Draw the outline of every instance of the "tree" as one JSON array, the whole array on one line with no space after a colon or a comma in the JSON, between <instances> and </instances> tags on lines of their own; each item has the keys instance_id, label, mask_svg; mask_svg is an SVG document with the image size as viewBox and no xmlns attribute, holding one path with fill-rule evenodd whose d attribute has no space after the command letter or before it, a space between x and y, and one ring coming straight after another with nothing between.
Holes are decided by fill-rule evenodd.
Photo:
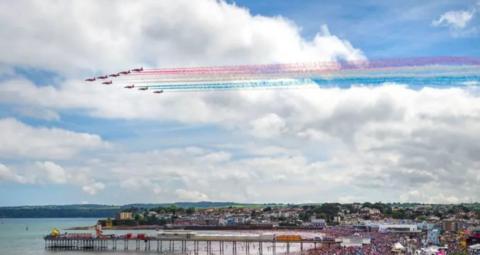
<instances>
[{"instance_id":1,"label":"tree","mask_svg":"<svg viewBox=\"0 0 480 255\"><path fill-rule=\"evenodd\" d=\"M313 216L313 211L309 210L308 211L304 211L299 214L299 219L303 221L303 222L307 222L310 221L311 216Z\"/></svg>"},{"instance_id":2,"label":"tree","mask_svg":"<svg viewBox=\"0 0 480 255\"><path fill-rule=\"evenodd\" d=\"M136 222L137 220L137 222L141 220L141 218L140 214L134 214L134 218Z\"/></svg>"},{"instance_id":3,"label":"tree","mask_svg":"<svg viewBox=\"0 0 480 255\"><path fill-rule=\"evenodd\" d=\"M195 213L195 208L193 207L189 207L186 211L185 210L186 214L191 215Z\"/></svg>"},{"instance_id":4,"label":"tree","mask_svg":"<svg viewBox=\"0 0 480 255\"><path fill-rule=\"evenodd\" d=\"M365 207L372 208L373 205L369 202L366 202L362 204L362 208L367 208Z\"/></svg>"},{"instance_id":5,"label":"tree","mask_svg":"<svg viewBox=\"0 0 480 255\"><path fill-rule=\"evenodd\" d=\"M324 217L329 223L333 222L334 217L337 216L340 210L340 204L336 203L325 203L320 206L315 208L314 212L318 215L326 216Z\"/></svg>"},{"instance_id":6,"label":"tree","mask_svg":"<svg viewBox=\"0 0 480 255\"><path fill-rule=\"evenodd\" d=\"M270 206L263 208L264 213L265 212L269 212L272 211L272 208Z\"/></svg>"},{"instance_id":7,"label":"tree","mask_svg":"<svg viewBox=\"0 0 480 255\"><path fill-rule=\"evenodd\" d=\"M168 207L164 209L166 209L166 212L171 213L175 215L177 211L177 207L173 204Z\"/></svg>"}]
</instances>

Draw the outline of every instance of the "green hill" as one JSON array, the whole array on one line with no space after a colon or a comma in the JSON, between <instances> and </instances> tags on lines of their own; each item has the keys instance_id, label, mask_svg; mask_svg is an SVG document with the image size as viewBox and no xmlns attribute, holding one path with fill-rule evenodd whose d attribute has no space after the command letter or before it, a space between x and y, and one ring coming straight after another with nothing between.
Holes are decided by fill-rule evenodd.
<instances>
[{"instance_id":1,"label":"green hill","mask_svg":"<svg viewBox=\"0 0 480 255\"><path fill-rule=\"evenodd\" d=\"M100 218L113 217L120 211L130 208L135 208L148 209L160 207L168 207L173 205L177 207L186 208L194 207L195 208L216 208L233 206L236 207L261 207L264 205L258 204L242 204L230 202L211 202L204 201L200 202L181 202L171 203L149 204L129 204L121 206L115 205L82 204L62 205L29 206L0 207L0 218L46 218L89 217Z\"/></svg>"}]
</instances>

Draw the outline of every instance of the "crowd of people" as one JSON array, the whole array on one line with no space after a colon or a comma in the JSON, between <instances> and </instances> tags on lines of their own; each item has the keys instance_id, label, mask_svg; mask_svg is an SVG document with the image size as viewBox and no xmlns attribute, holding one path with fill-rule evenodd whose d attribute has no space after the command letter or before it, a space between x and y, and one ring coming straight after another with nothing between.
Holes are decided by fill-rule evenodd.
<instances>
[{"instance_id":1,"label":"crowd of people","mask_svg":"<svg viewBox=\"0 0 480 255\"><path fill-rule=\"evenodd\" d=\"M324 230L325 235L333 239L338 238L366 239L371 241L366 243L344 244L333 243L329 245L323 245L316 249L310 251L311 255L379 255L396 254L392 250L395 243L399 242L405 247L414 245L415 246L420 245L420 237L415 237L405 236L400 234L372 232L358 232L353 228L349 228L345 227L341 228L336 227L332 227Z\"/></svg>"}]
</instances>

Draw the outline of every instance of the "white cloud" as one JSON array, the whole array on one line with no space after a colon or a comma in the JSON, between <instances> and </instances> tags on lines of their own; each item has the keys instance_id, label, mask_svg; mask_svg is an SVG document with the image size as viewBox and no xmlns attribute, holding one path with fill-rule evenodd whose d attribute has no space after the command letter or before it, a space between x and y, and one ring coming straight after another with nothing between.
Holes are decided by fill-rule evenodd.
<instances>
[{"instance_id":1,"label":"white cloud","mask_svg":"<svg viewBox=\"0 0 480 255\"><path fill-rule=\"evenodd\" d=\"M46 162L38 162L36 163L39 169L44 170L49 180L54 183L62 184L67 182L67 174L63 168L57 164L53 162L49 161L44 161Z\"/></svg>"},{"instance_id":2,"label":"white cloud","mask_svg":"<svg viewBox=\"0 0 480 255\"><path fill-rule=\"evenodd\" d=\"M18 97L23 97L22 102L50 109L85 109L91 114L110 118L145 119L180 122L185 124L206 123L231 131L231 137L237 135L253 135L252 139L236 145L238 149L215 151L191 148L186 151L178 150L155 151L100 159L113 162L90 165L95 179L104 180L109 179L98 177L111 171L116 175L141 180L146 178L151 185L142 185L153 194L156 189L155 201L166 200L176 197L175 189L196 190L214 200L298 201L302 198L315 201L317 192L330 192L338 195L338 199L349 195L338 189L344 185L351 185L360 198L388 199L396 200L410 188L418 189L425 193L442 191L445 198L453 196L460 197L459 193L477 189L478 183L474 177L479 164L475 157L480 151L477 131L480 127L480 106L479 93L477 87L440 89L426 88L417 91L404 86L389 84L377 87L354 87L350 89L309 87L301 90L244 91L189 94L176 93L166 94L163 98L122 90L86 87L74 84L60 88L48 87L37 88L26 83L16 83L29 86L28 93L15 92ZM318 190L312 180L328 182L328 186ZM237 160L238 150L243 150L250 156L242 160ZM91 99L87 103L75 99L79 94ZM16 87L7 85L0 87L13 93ZM390 198L377 197L394 189L398 191L389 193ZM274 152L258 153L265 148L275 148ZM259 139L276 134L281 139ZM132 196L141 192L140 188L132 191ZM249 143L259 143L253 149ZM221 183L216 188L210 183ZM296 192L279 192L290 189ZM121 106L111 102L122 102ZM277 191L271 196L271 190Z\"/></svg>"},{"instance_id":3,"label":"white cloud","mask_svg":"<svg viewBox=\"0 0 480 255\"><path fill-rule=\"evenodd\" d=\"M62 159L69 158L79 153L84 150L90 150L94 149L105 148L107 145L99 136L85 133L78 133L57 128L34 127L30 126L11 118L0 119L0 130L3 130L0 134L0 158L29 158Z\"/></svg>"},{"instance_id":4,"label":"white cloud","mask_svg":"<svg viewBox=\"0 0 480 255\"><path fill-rule=\"evenodd\" d=\"M0 181L10 181L20 183L27 183L27 181L24 176L19 175L12 170L8 167L3 164L0 163Z\"/></svg>"},{"instance_id":5,"label":"white cloud","mask_svg":"<svg viewBox=\"0 0 480 255\"><path fill-rule=\"evenodd\" d=\"M72 166L64 167L52 161L38 161L33 164L24 162L19 164L13 163L9 166L0 164L0 181L13 182L28 185L48 185L52 184L63 185L67 185L80 187L86 193L93 195L103 190L106 186L104 183L96 180L96 177L105 178L105 177L91 172L83 166Z\"/></svg>"},{"instance_id":6,"label":"white cloud","mask_svg":"<svg viewBox=\"0 0 480 255\"><path fill-rule=\"evenodd\" d=\"M154 66L201 65L216 64L288 62L332 60L341 59L356 60L364 58L362 52L354 47L347 41L330 34L326 27L310 41L302 38L296 25L291 21L281 17L269 17L251 14L248 10L235 5L213 0L143 1L108 1L84 0L59 2L51 0L41 1L20 0L13 2L0 2L0 37L9 39L0 41L0 58L4 64L55 70L73 74L80 70L88 72L96 70L111 71L135 65Z\"/></svg>"},{"instance_id":7,"label":"white cloud","mask_svg":"<svg viewBox=\"0 0 480 255\"><path fill-rule=\"evenodd\" d=\"M217 152L205 154L202 158L205 162L223 162L227 161L231 159L231 154L223 151L219 152Z\"/></svg>"},{"instance_id":8,"label":"white cloud","mask_svg":"<svg viewBox=\"0 0 480 255\"><path fill-rule=\"evenodd\" d=\"M56 112L52 110L48 109L44 109L24 107L19 107L21 108L14 109L14 112L19 115L37 119L51 121L56 121L60 120L60 115Z\"/></svg>"},{"instance_id":9,"label":"white cloud","mask_svg":"<svg viewBox=\"0 0 480 255\"><path fill-rule=\"evenodd\" d=\"M400 201L405 202L414 202L435 203L445 203L454 204L458 203L471 201L470 199L471 197L465 194L461 196L450 195L446 195L441 191L433 193L427 192L416 190L411 190L400 196Z\"/></svg>"},{"instance_id":10,"label":"white cloud","mask_svg":"<svg viewBox=\"0 0 480 255\"><path fill-rule=\"evenodd\" d=\"M104 184L101 182L96 182L82 186L82 190L87 193L91 195L95 195L96 194L100 191L101 191L105 188L105 184Z\"/></svg>"},{"instance_id":11,"label":"white cloud","mask_svg":"<svg viewBox=\"0 0 480 255\"><path fill-rule=\"evenodd\" d=\"M480 165L476 156L480 151L480 141L476 131L480 128L480 102L477 90L456 88L412 90L404 86L387 85L380 87L356 87L347 90L337 89L315 89L286 91L238 92L223 95L222 101L211 95L198 95L207 113L212 112L211 118L213 122L237 132L249 133L248 128L253 121L275 114L281 121L282 138L269 141L268 146L283 145L287 150L275 149L281 154L255 154L247 158L204 161L205 157L213 152L196 149L191 152L179 150L159 151L133 157L127 156L128 162L115 163L115 168L121 172L143 165L138 175L155 180L161 186L165 196L179 187L195 190L215 200L266 201L298 201L323 199L316 194L328 191L331 200L342 200L349 195L341 187L348 186L357 198L396 201L411 188L422 190L423 194L442 193L435 201L454 201L454 197L461 199L461 193L478 194L477 170ZM215 113L214 109L223 109L230 114ZM256 151L247 143L242 147L249 151ZM182 121L182 111L177 111L178 120ZM228 151L218 151L214 154L232 153ZM136 163L123 170L119 170L128 166L130 161ZM325 183L320 187L316 186L318 182ZM264 130L276 130L270 126ZM165 184L161 179L170 181ZM231 96L233 103L229 102Z\"/></svg>"},{"instance_id":12,"label":"white cloud","mask_svg":"<svg viewBox=\"0 0 480 255\"><path fill-rule=\"evenodd\" d=\"M141 170L136 170L139 171L138 175L134 176L130 176L125 179L126 180L120 181L120 187L123 189L135 192L139 192L152 193L156 195L160 195L164 191L162 187L155 180L155 176L147 176L143 177L142 175L143 171Z\"/></svg>"},{"instance_id":13,"label":"white cloud","mask_svg":"<svg viewBox=\"0 0 480 255\"><path fill-rule=\"evenodd\" d=\"M475 11L470 11L461 10L457 11L450 11L446 12L443 14L437 19L433 21L432 20L432 25L437 26L446 26L455 29L464 29L472 19L474 17Z\"/></svg>"},{"instance_id":14,"label":"white cloud","mask_svg":"<svg viewBox=\"0 0 480 255\"><path fill-rule=\"evenodd\" d=\"M251 122L252 128L252 134L257 137L261 137L265 138L274 137L279 135L285 131L285 121L280 117L273 113L271 113L254 120Z\"/></svg>"},{"instance_id":15,"label":"white cloud","mask_svg":"<svg viewBox=\"0 0 480 255\"><path fill-rule=\"evenodd\" d=\"M197 191L186 190L182 189L177 189L175 192L175 193L181 201L206 201L208 200L208 196L207 195Z\"/></svg>"},{"instance_id":16,"label":"white cloud","mask_svg":"<svg viewBox=\"0 0 480 255\"><path fill-rule=\"evenodd\" d=\"M348 196L339 188L348 184L360 198L379 200L397 200L410 188L418 189L427 194L441 191L445 200L453 201L450 197L460 197L460 193L478 189L478 180L474 178L479 165L475 157L480 151L477 131L480 127L480 104L477 87L440 89L426 88L417 91L404 86L388 84L380 87L355 87L348 89L311 87L300 90L243 91L229 92L185 94L177 93L167 94L161 99L140 93L124 93L124 90L87 88L74 85L60 88L28 88L39 97L43 98L41 102L26 97L24 102L53 109L86 109L93 114L111 118L144 119L181 122L187 125L195 123L208 123L232 131L231 136L252 134L252 140L237 144L232 150L212 151L196 148L189 148L185 151L175 149L124 155L100 159L103 163L89 165L98 180L106 180L98 177L113 171L113 175L148 181L149 186L140 181L137 189L132 189L132 195L141 194L142 186L156 197L149 197L157 202L177 197L174 191L180 189L197 191L215 200L260 201L295 201L320 199L314 195L325 191L336 195L339 200ZM88 104L76 101L74 97L83 93L91 99ZM238 150L243 150L250 156L241 161L237 159ZM313 182L319 180L329 184L321 189L316 188ZM273 134L280 135L281 139L259 139ZM113 107L109 102L123 102L120 106ZM250 143L259 143L253 149ZM220 183L216 188L210 183ZM329 199L335 200L333 194ZM285 190L295 190L289 193Z\"/></svg>"}]
</instances>

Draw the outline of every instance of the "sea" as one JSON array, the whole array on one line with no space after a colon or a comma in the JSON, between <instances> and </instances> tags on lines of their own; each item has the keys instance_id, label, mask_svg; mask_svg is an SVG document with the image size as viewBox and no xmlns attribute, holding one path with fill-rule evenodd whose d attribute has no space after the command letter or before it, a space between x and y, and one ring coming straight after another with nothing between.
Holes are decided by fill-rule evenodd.
<instances>
[{"instance_id":1,"label":"sea","mask_svg":"<svg viewBox=\"0 0 480 255\"><path fill-rule=\"evenodd\" d=\"M81 252L56 252L45 250L43 237L51 232L52 228L57 228L63 231L68 228L82 226L94 226L98 219L92 218L20 218L0 218L0 255L7 255L50 254L85 254ZM102 254L108 254L103 252L102 252Z\"/></svg>"},{"instance_id":2,"label":"sea","mask_svg":"<svg viewBox=\"0 0 480 255\"><path fill-rule=\"evenodd\" d=\"M0 255L28 255L32 254L51 255L56 255L65 254L70 255L89 254L87 255L98 254L106 255L113 254L127 254L131 255L144 254L158 254L154 248L152 251L136 251L132 250L126 251L60 251L45 250L43 237L51 232L52 228L58 228L62 233L66 232L71 233L94 233L94 231L84 230L78 231L68 230L69 228L91 226L95 225L98 219L92 218L4 218L0 218ZM104 231L104 234L110 234L141 233L152 235L158 233L154 230L137 230L119 231ZM269 247L264 247L263 255L271 255L273 250ZM286 247L277 247L277 255L283 252ZM255 247L251 247L250 255L258 254ZM292 246L289 251L293 252L297 251L301 248ZM225 255L229 255L228 246L225 250ZM238 254L245 254L247 253L239 251ZM198 232L213 232L211 231L195 231ZM307 235L313 233L303 233ZM240 246L239 249L245 249Z\"/></svg>"}]
</instances>

